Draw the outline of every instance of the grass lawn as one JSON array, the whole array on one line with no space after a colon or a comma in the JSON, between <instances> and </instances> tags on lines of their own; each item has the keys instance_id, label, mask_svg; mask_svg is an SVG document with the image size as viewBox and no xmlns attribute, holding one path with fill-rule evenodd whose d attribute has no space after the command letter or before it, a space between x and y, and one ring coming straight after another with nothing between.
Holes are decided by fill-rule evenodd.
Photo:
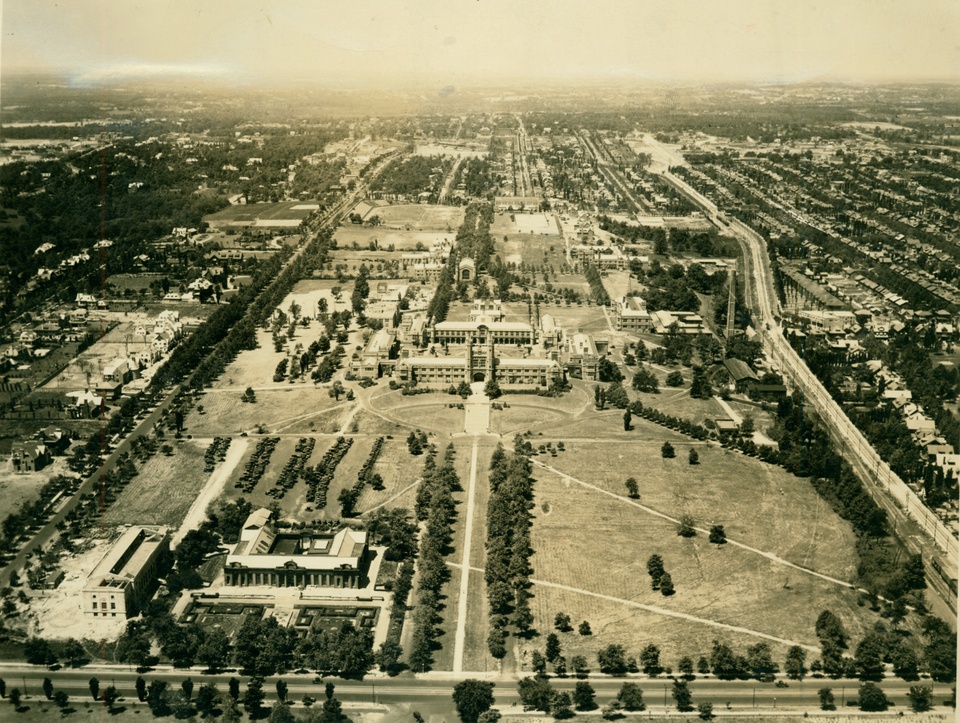
<instances>
[{"instance_id":1,"label":"grass lawn","mask_svg":"<svg viewBox=\"0 0 960 723\"><path fill-rule=\"evenodd\" d=\"M816 646L814 622L820 610L830 609L840 616L855 641L878 617L866 608L857 607L857 593L734 546L712 546L701 533L693 538L678 537L675 524L536 467L536 506L533 533L535 579L663 608ZM853 579L856 563L852 530L820 501L808 483L762 463L714 448L699 446L702 464L691 468L682 449L675 460L661 459L662 434L633 434L635 442L572 440L558 457L537 457L545 463L601 488L624 495L623 480L632 474L640 483L641 503L671 516L692 515L699 526L722 523L729 537L841 579ZM613 642L623 643L633 655L647 642L656 642L667 661L708 652L714 637L741 647L759 641L756 637L662 615L570 591L535 585L532 606L541 635L552 629L553 616L560 611L590 622L595 635L564 634L565 655L585 654L593 667L597 649ZM653 553L661 555L678 591L668 598L651 589L645 561ZM770 643L781 660L787 646ZM524 645L528 651L543 644L535 639Z\"/></svg>"},{"instance_id":2,"label":"grass lawn","mask_svg":"<svg viewBox=\"0 0 960 723\"><path fill-rule=\"evenodd\" d=\"M175 452L170 456L159 453L150 458L137 475L109 508L106 515L105 521L111 524L142 524L179 526L190 507L209 478L208 474L203 472L203 459L207 446L207 441L185 440L178 442L171 441Z\"/></svg>"},{"instance_id":3,"label":"grass lawn","mask_svg":"<svg viewBox=\"0 0 960 723\"><path fill-rule=\"evenodd\" d=\"M396 251L414 251L418 243L428 248L435 242L441 240L453 241L458 224L451 226L453 232L447 233L445 228L434 230L413 230L409 231L379 227L366 227L347 225L339 227L336 231L334 237L339 249L350 249L355 242L361 248L365 249L369 248L370 243L375 242L380 249L386 249L392 245Z\"/></svg>"},{"instance_id":4,"label":"grass lawn","mask_svg":"<svg viewBox=\"0 0 960 723\"><path fill-rule=\"evenodd\" d=\"M369 485L365 486L357 505L358 511L362 512L385 503L390 507L407 507L412 513L416 492L416 485L396 499L396 495L419 479L422 471L423 457L410 455L405 440L398 437L393 440L386 440L372 471L381 475L384 483L384 490L374 490ZM368 454L373 442L363 445ZM360 442L355 442L355 447Z\"/></svg>"},{"instance_id":5,"label":"grass lawn","mask_svg":"<svg viewBox=\"0 0 960 723\"><path fill-rule=\"evenodd\" d=\"M338 404L328 393L328 389L310 384L279 385L275 388L256 390L256 403L242 402L243 389L211 390L205 393L199 402L203 407L203 415L194 407L186 419L186 430L196 436L211 436L235 434L242 430L252 430L259 424L265 425L270 432L296 433L308 431L311 420L316 422L317 431L321 431L322 419L330 416L330 410ZM341 397L341 404L346 404Z\"/></svg>"}]
</instances>

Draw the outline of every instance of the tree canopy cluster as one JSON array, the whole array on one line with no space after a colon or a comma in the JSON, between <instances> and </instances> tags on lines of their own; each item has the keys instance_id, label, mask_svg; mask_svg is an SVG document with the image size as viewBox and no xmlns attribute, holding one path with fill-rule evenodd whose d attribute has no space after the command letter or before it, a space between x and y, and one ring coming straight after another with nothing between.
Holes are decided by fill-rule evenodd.
<instances>
[{"instance_id":1,"label":"tree canopy cluster","mask_svg":"<svg viewBox=\"0 0 960 723\"><path fill-rule=\"evenodd\" d=\"M529 634L533 620L529 604L532 568L530 562L533 551L530 540L531 514L533 491L530 460L526 453L527 447L521 437L516 436L513 454L508 454L499 444L492 455L489 480L491 492L488 508L487 529L487 563L485 572L492 628L488 641L488 648L495 658L503 658L506 653L505 643L508 625L512 625L518 635Z\"/></svg>"}]
</instances>

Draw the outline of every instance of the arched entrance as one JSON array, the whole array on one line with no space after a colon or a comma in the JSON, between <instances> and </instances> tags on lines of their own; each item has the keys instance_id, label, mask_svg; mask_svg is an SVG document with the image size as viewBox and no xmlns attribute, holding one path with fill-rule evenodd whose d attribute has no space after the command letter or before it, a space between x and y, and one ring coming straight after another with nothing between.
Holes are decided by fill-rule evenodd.
<instances>
[{"instance_id":1,"label":"arched entrance","mask_svg":"<svg viewBox=\"0 0 960 723\"><path fill-rule=\"evenodd\" d=\"M476 382L484 382L485 380L485 376L483 372L475 372L473 375L473 381Z\"/></svg>"},{"instance_id":2,"label":"arched entrance","mask_svg":"<svg viewBox=\"0 0 960 723\"><path fill-rule=\"evenodd\" d=\"M472 278L472 270L469 268L463 268L460 272L460 279L463 281L470 281Z\"/></svg>"}]
</instances>

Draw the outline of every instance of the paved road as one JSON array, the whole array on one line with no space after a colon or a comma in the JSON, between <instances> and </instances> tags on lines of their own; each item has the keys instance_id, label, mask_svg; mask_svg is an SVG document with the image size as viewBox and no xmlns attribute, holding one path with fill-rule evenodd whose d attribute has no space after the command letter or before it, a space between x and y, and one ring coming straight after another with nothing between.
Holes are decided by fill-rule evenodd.
<instances>
[{"instance_id":1,"label":"paved road","mask_svg":"<svg viewBox=\"0 0 960 723\"><path fill-rule=\"evenodd\" d=\"M728 703L733 710L819 709L818 690L823 687L832 688L838 708L855 696L861 682L854 680L808 679L801 682L792 681L784 688L755 681L719 681L714 679L696 680L689 683L694 703L709 701L717 708L725 708ZM408 674L395 678L371 678L362 681L324 678L336 684L336 698L347 703L373 703L391 705L417 703L450 703L453 686L471 673L456 676L434 672L424 677L414 677ZM69 669L52 672L37 668L22 670L4 665L0 670L9 690L16 686L35 698L42 695L42 678L50 677L56 690L63 690L72 696L74 704L90 698L89 679L97 676L101 689L114 684L128 703L136 700L135 683L138 673L120 667ZM158 679L165 680L175 689L189 675L196 687L205 682L214 682L224 694L230 677L240 677L244 689L246 680L235 674L206 675L197 669L189 671L164 669L142 674L147 682ZM673 681L669 679L631 678L643 691L646 704L651 712L674 710L671 694ZM311 674L281 676L288 685L288 698L297 702L306 694L322 700L324 685ZM616 696L625 679L593 677L588 680L597 692L597 701L601 706ZM496 704L502 708L520 708L516 682L494 680ZM898 708L907 708L907 694L912 683L892 679L879 683ZM951 686L923 681L933 687L935 701L940 704L951 695ZM567 678L550 680L554 689L572 691L578 680ZM264 686L268 704L276 700L274 676L266 679ZM949 710L938 704L940 713Z\"/></svg>"},{"instance_id":2,"label":"paved road","mask_svg":"<svg viewBox=\"0 0 960 723\"><path fill-rule=\"evenodd\" d=\"M161 401L133 430L127 437L120 441L116 448L101 460L98 470L84 480L76 492L54 515L49 522L39 529L22 547L17 556L0 571L0 586L8 585L11 573L22 568L28 556L36 547L45 545L51 541L57 533L56 525L63 520L79 503L84 494L95 491L106 473L114 469L118 458L124 453L130 451L132 441L138 437L149 434L164 412L170 405L180 390L179 385L172 388Z\"/></svg>"},{"instance_id":3,"label":"paved road","mask_svg":"<svg viewBox=\"0 0 960 723\"><path fill-rule=\"evenodd\" d=\"M911 552L922 552L929 566L930 558L938 558L944 570L957 570L958 541L903 481L893 473L785 339L779 326L776 297L763 239L750 228L736 220L729 222L718 212L717 207L681 179L668 172L662 175L676 188L704 210L713 224L736 238L742 244L747 271L743 276L749 288L746 297L759 319L758 328L766 351L784 373L814 406L845 459L849 462L873 498L887 513L899 537ZM956 595L936 573L928 567L928 582L951 612L956 613Z\"/></svg>"}]
</instances>

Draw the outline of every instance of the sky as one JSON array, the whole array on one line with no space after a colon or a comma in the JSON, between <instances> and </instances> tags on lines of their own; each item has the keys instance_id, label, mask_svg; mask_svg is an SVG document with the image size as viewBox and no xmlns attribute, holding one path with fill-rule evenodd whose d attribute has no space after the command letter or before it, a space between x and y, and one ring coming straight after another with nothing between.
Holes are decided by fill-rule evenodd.
<instances>
[{"instance_id":1,"label":"sky","mask_svg":"<svg viewBox=\"0 0 960 723\"><path fill-rule=\"evenodd\" d=\"M50 71L64 74L78 87L145 79L198 78L245 85L282 82L322 85L466 85L524 81L705 82L775 82L832 81L867 82L960 79L960 0L140 0L1 0L0 73Z\"/></svg>"}]
</instances>

